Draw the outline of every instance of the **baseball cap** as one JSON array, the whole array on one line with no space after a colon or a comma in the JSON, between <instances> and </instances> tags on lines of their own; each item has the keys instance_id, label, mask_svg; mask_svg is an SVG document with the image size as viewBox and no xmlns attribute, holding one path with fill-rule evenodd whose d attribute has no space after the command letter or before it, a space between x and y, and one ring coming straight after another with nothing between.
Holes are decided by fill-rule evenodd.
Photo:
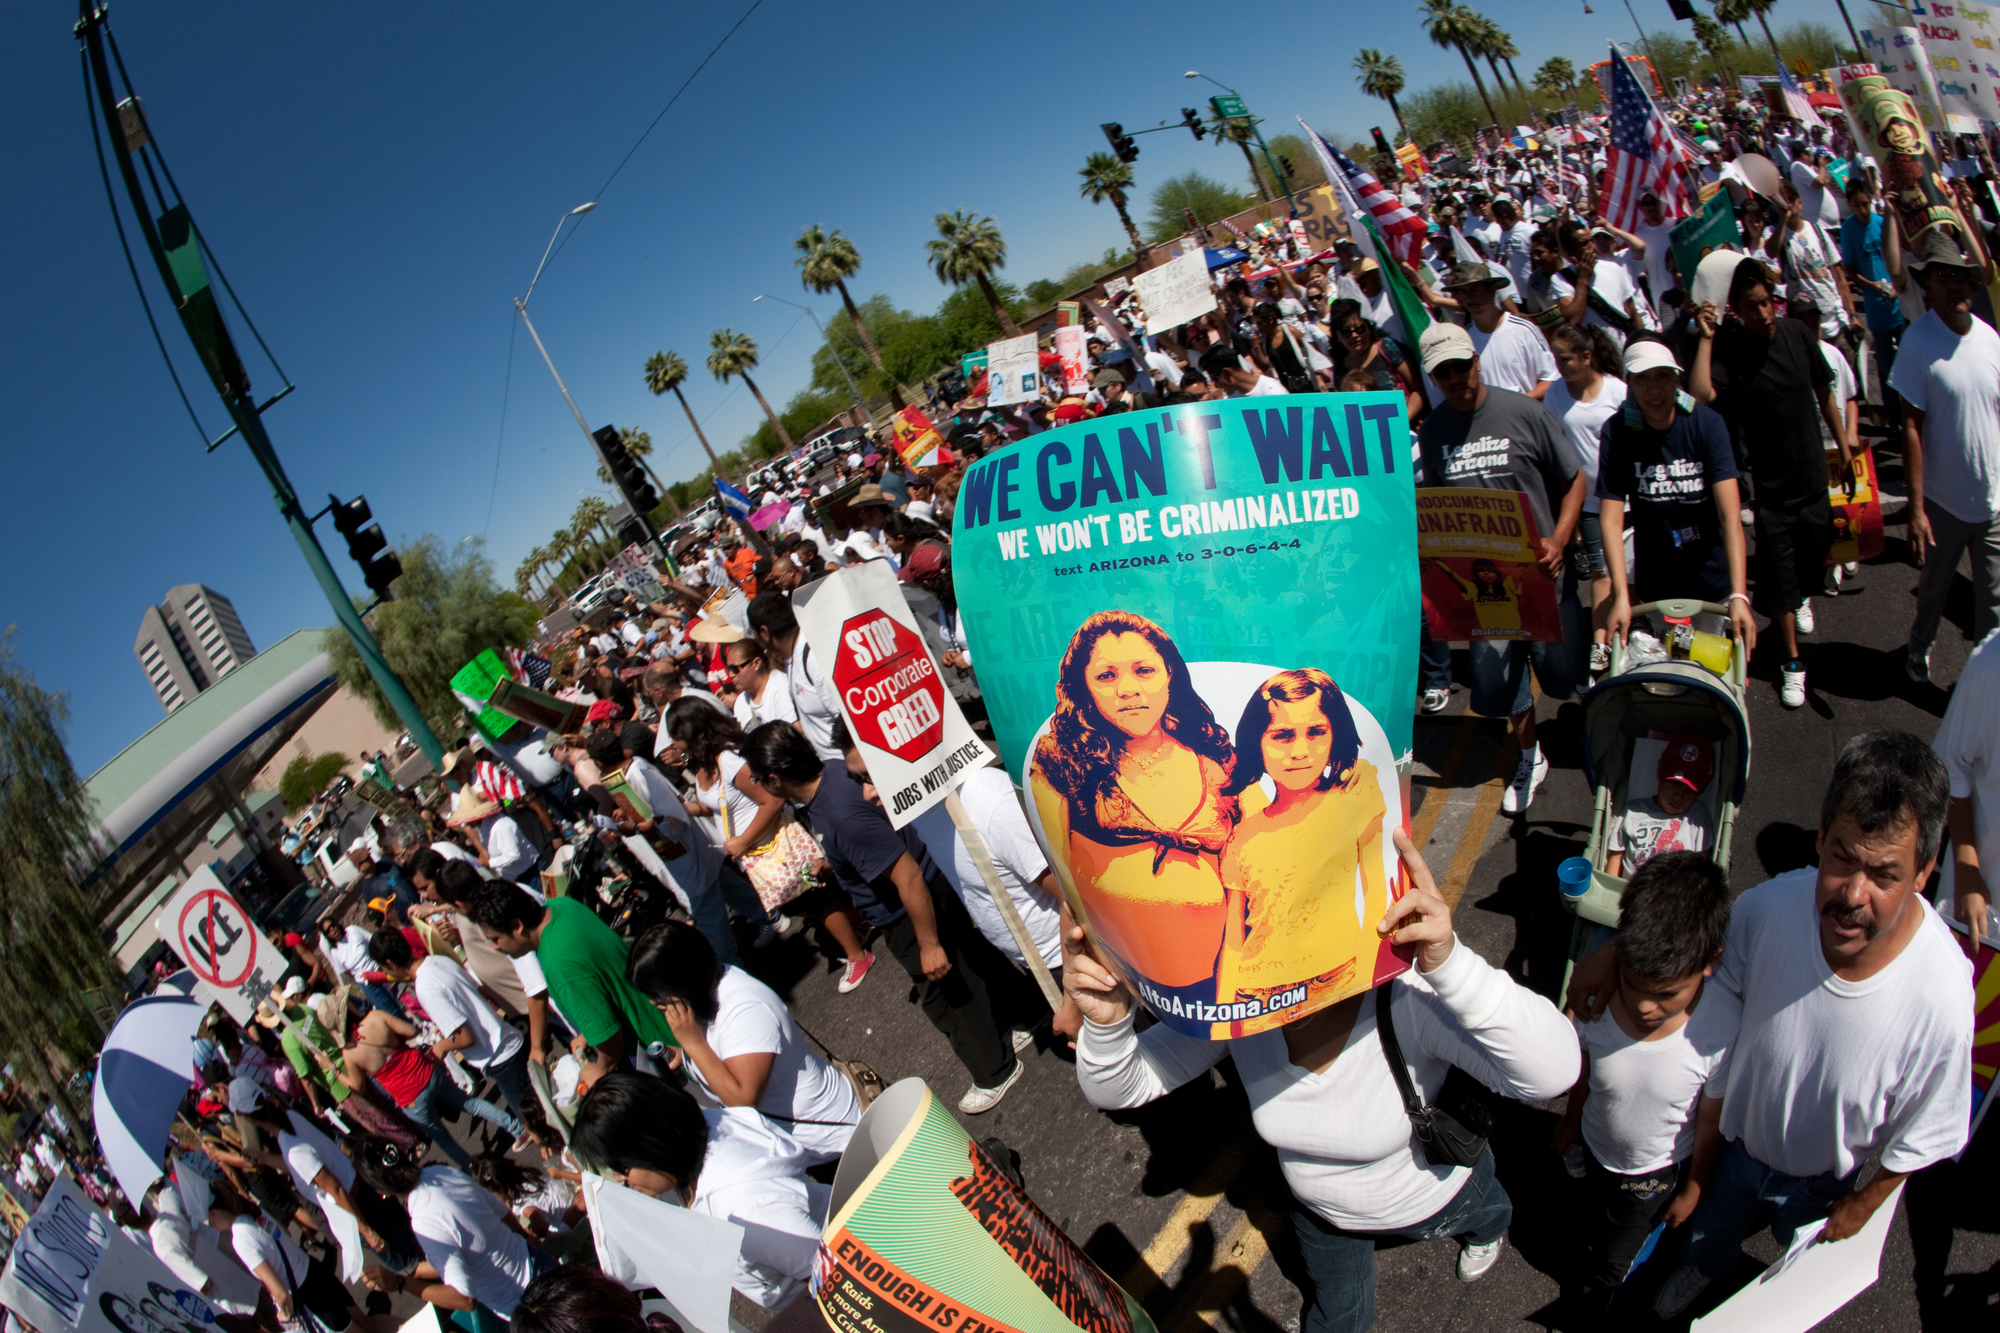
<instances>
[{"instance_id":1,"label":"baseball cap","mask_svg":"<svg viewBox=\"0 0 2000 1333\"><path fill-rule=\"evenodd\" d=\"M228 1105L231 1112L238 1113L255 1111L263 1105L262 1089L250 1075L242 1074L232 1079L228 1085Z\"/></svg>"},{"instance_id":2,"label":"baseball cap","mask_svg":"<svg viewBox=\"0 0 2000 1333\"><path fill-rule=\"evenodd\" d=\"M1115 384L1120 385L1125 384L1124 377L1114 369L1105 368L1098 371L1092 381L1093 387L1102 388Z\"/></svg>"},{"instance_id":3,"label":"baseball cap","mask_svg":"<svg viewBox=\"0 0 2000 1333\"><path fill-rule=\"evenodd\" d=\"M905 563L899 574L900 581L911 582L935 575L943 565L944 549L936 544L926 543L918 546Z\"/></svg>"},{"instance_id":4,"label":"baseball cap","mask_svg":"<svg viewBox=\"0 0 2000 1333\"><path fill-rule=\"evenodd\" d=\"M1720 151L1720 146L1713 138L1703 138L1698 141L1698 146L1704 153Z\"/></svg>"},{"instance_id":5,"label":"baseball cap","mask_svg":"<svg viewBox=\"0 0 2000 1333\"><path fill-rule=\"evenodd\" d=\"M301 936L295 932L289 932L284 937L284 943L287 948L296 948L303 942Z\"/></svg>"},{"instance_id":6,"label":"baseball cap","mask_svg":"<svg viewBox=\"0 0 2000 1333\"><path fill-rule=\"evenodd\" d=\"M1471 359L1478 355L1469 335L1461 326L1440 322L1430 325L1419 338L1419 349L1422 368L1427 373L1433 372L1438 366L1450 361Z\"/></svg>"},{"instance_id":7,"label":"baseball cap","mask_svg":"<svg viewBox=\"0 0 2000 1333\"><path fill-rule=\"evenodd\" d=\"M1668 738L1661 753L1657 768L1657 780L1660 788L1672 781L1681 782L1697 794L1707 787L1713 776L1713 753L1710 741L1705 737L1692 733L1681 733Z\"/></svg>"},{"instance_id":8,"label":"baseball cap","mask_svg":"<svg viewBox=\"0 0 2000 1333\"><path fill-rule=\"evenodd\" d=\"M1640 339L1628 344L1624 353L1624 368L1628 377L1661 368L1672 368L1678 372L1679 367L1669 348L1663 343L1649 339Z\"/></svg>"},{"instance_id":9,"label":"baseball cap","mask_svg":"<svg viewBox=\"0 0 2000 1333\"><path fill-rule=\"evenodd\" d=\"M294 976L286 981L282 992L285 998L290 999L298 998L304 995L306 991L306 983L302 977ZM297 939L294 935L291 939Z\"/></svg>"},{"instance_id":10,"label":"baseball cap","mask_svg":"<svg viewBox=\"0 0 2000 1333\"><path fill-rule=\"evenodd\" d=\"M591 705L587 715L587 722L598 722L617 719L621 714L620 706L616 701L608 699L599 699Z\"/></svg>"},{"instance_id":11,"label":"baseball cap","mask_svg":"<svg viewBox=\"0 0 2000 1333\"><path fill-rule=\"evenodd\" d=\"M1454 266L1444 285L1447 290L1486 284L1501 284L1508 281L1507 276L1485 263L1474 261L1463 261Z\"/></svg>"}]
</instances>

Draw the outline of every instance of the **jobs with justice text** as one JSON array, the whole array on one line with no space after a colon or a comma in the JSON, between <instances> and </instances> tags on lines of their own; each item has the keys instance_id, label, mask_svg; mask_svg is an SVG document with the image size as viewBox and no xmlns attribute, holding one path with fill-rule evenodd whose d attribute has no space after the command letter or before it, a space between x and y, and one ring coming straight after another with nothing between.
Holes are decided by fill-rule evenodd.
<instances>
[{"instance_id":1,"label":"jobs with justice text","mask_svg":"<svg viewBox=\"0 0 2000 1333\"><path fill-rule=\"evenodd\" d=\"M960 490L953 561L965 626L998 742L1078 918L1160 1019L1186 1034L1219 1039L1274 1028L1387 979L1408 965L1375 932L1401 876L1388 831L1404 820L1419 601L1410 435L1400 394L1300 394L1174 406L1096 419L1028 438L970 468Z\"/></svg>"}]
</instances>

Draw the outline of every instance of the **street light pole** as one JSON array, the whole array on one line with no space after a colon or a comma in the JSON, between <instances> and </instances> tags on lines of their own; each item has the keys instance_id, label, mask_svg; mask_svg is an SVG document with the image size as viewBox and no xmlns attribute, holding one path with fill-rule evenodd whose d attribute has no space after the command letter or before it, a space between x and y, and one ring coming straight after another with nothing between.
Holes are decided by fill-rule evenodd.
<instances>
[{"instance_id":1,"label":"street light pole","mask_svg":"<svg viewBox=\"0 0 2000 1333\"><path fill-rule=\"evenodd\" d=\"M1298 206L1289 175L1281 170L1261 133L1259 117L1247 115L1253 133L1274 181L1281 184L1287 196L1290 214L1295 219L1298 215ZM1228 92L1241 103L1241 95L1234 89L1197 70L1188 70L1184 77L1205 79Z\"/></svg>"},{"instance_id":2,"label":"street light pole","mask_svg":"<svg viewBox=\"0 0 2000 1333\"><path fill-rule=\"evenodd\" d=\"M769 299L803 310L813 321L850 390L858 411L863 419L861 424L865 424L870 415L860 392L837 349L831 342L824 327L810 307L782 298L761 294L753 298L753 302Z\"/></svg>"}]
</instances>

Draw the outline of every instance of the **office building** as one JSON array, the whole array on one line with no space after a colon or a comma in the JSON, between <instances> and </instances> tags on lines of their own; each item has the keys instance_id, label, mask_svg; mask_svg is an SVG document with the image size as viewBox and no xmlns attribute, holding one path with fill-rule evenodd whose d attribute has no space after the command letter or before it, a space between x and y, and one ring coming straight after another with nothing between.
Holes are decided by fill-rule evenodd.
<instances>
[{"instance_id":1,"label":"office building","mask_svg":"<svg viewBox=\"0 0 2000 1333\"><path fill-rule=\"evenodd\" d=\"M170 714L256 654L229 599L201 584L172 587L162 604L147 608L133 650L164 708Z\"/></svg>"}]
</instances>

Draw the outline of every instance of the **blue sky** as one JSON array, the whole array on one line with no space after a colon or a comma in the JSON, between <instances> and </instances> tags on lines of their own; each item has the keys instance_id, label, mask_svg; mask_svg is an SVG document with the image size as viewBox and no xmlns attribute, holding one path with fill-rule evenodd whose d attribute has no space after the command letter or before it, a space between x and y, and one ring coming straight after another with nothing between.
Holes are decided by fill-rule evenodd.
<instances>
[{"instance_id":1,"label":"blue sky","mask_svg":"<svg viewBox=\"0 0 2000 1333\"><path fill-rule=\"evenodd\" d=\"M526 336L518 339L500 449L511 312L560 214L596 194L619 159L749 2L414 5L119 1L112 22L155 131L198 222L298 389L265 420L300 493L366 493L392 540L434 531L448 543L482 535L503 579L596 488L593 459ZM1022 1L1002 7L765 0L625 167L542 280L532 311L587 419L648 427L668 481L694 473L702 459L677 405L645 391L640 366L654 349L675 348L696 367L686 393L717 445L734 446L760 419L748 392L715 384L699 366L714 328L747 330L765 350L758 383L779 404L806 381L815 332L795 309L751 299L761 291L837 311L799 288L790 242L810 222L845 231L864 255L856 292L927 310L945 293L923 262L935 212L962 207L996 216L1010 247L1005 277L1024 284L1124 242L1113 211L1081 201L1074 173L1108 121L1147 128L1218 90L1181 76L1196 67L1237 88L1256 112L1283 123L1296 113L1343 140L1390 121L1386 106L1357 92L1348 62L1361 44L1399 54L1413 87L1464 75L1456 55L1428 45L1410 2L1146 12ZM177 583L203 581L231 598L258 647L331 616L240 443L205 455L153 345L111 226L86 123L71 4L44 1L0 6L0 175L11 187L0 229L10 303L0 407L10 498L0 544L9 578L0 617L43 687L70 695L72 758L88 774L163 715L129 649L142 611ZM1522 74L1556 53L1586 63L1634 33L1622 0L1479 0L1523 49ZM1193 167L1240 185L1240 155L1169 132L1140 138L1138 190ZM204 421L218 431L222 412L171 320L162 327ZM1840 21L1828 0L1784 0L1775 23ZM1673 27L1664 0L1633 0L1649 29ZM322 527L338 568L359 586L335 534ZM260 397L277 386L260 362L252 367Z\"/></svg>"}]
</instances>

